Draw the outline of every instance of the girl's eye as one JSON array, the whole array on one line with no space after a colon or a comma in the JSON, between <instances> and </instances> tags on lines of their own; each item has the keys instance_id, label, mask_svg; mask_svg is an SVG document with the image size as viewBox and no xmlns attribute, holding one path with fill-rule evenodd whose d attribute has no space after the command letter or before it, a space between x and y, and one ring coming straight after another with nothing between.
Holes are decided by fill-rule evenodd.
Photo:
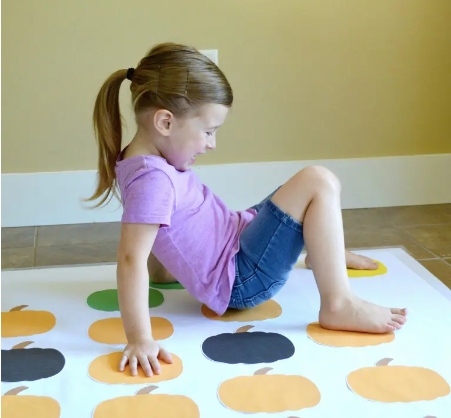
<instances>
[{"instance_id":1,"label":"girl's eye","mask_svg":"<svg viewBox=\"0 0 451 418\"><path fill-rule=\"evenodd\" d=\"M212 132L207 132L207 135L210 136L214 133Z\"/></svg>"}]
</instances>

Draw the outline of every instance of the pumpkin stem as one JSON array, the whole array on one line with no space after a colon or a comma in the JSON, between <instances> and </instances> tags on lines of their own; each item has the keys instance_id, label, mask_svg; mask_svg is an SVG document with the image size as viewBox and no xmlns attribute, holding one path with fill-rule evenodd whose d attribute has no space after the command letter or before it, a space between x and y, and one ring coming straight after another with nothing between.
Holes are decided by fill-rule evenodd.
<instances>
[{"instance_id":1,"label":"pumpkin stem","mask_svg":"<svg viewBox=\"0 0 451 418\"><path fill-rule=\"evenodd\" d=\"M10 312L20 311L21 310L29 306L27 305L19 305L21 306L17 306L11 309Z\"/></svg>"},{"instance_id":2,"label":"pumpkin stem","mask_svg":"<svg viewBox=\"0 0 451 418\"><path fill-rule=\"evenodd\" d=\"M392 361L394 360L391 358L384 358L380 360L376 363L376 366L386 366Z\"/></svg>"},{"instance_id":3,"label":"pumpkin stem","mask_svg":"<svg viewBox=\"0 0 451 418\"><path fill-rule=\"evenodd\" d=\"M255 327L252 325L247 325L242 327L241 327L236 330L236 333L242 333L246 332L251 329Z\"/></svg>"},{"instance_id":4,"label":"pumpkin stem","mask_svg":"<svg viewBox=\"0 0 451 418\"><path fill-rule=\"evenodd\" d=\"M255 372L254 375L264 375L271 370L272 370L274 369L270 367L266 367L261 369L260 369Z\"/></svg>"},{"instance_id":5,"label":"pumpkin stem","mask_svg":"<svg viewBox=\"0 0 451 418\"><path fill-rule=\"evenodd\" d=\"M29 388L26 386L20 386L15 388L14 388L5 393L4 396L9 395L17 395L21 392Z\"/></svg>"},{"instance_id":6,"label":"pumpkin stem","mask_svg":"<svg viewBox=\"0 0 451 418\"><path fill-rule=\"evenodd\" d=\"M158 389L158 386L152 385L143 388L136 392L136 395L147 395L151 392L156 389Z\"/></svg>"},{"instance_id":7,"label":"pumpkin stem","mask_svg":"<svg viewBox=\"0 0 451 418\"><path fill-rule=\"evenodd\" d=\"M12 347L12 349L22 349L33 343L32 341L28 341L24 342L17 344Z\"/></svg>"}]
</instances>

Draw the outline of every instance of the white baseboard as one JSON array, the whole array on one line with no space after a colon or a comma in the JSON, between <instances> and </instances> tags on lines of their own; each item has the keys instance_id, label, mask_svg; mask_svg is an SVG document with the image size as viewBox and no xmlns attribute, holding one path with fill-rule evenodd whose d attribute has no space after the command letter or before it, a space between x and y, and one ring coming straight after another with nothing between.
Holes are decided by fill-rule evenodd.
<instances>
[{"instance_id":1,"label":"white baseboard","mask_svg":"<svg viewBox=\"0 0 451 418\"><path fill-rule=\"evenodd\" d=\"M341 180L343 189L342 196L342 205L344 209L445 203L451 202L451 154L416 156L282 162L231 164L193 167L203 181L233 209L243 209L259 201L299 170L310 165L322 165L333 171ZM111 202L106 208L91 210L81 200L92 193L96 179L96 171L76 171L69 172L10 174L2 174L2 227L7 227L108 222L120 221L122 211L117 201Z\"/></svg>"}]
</instances>

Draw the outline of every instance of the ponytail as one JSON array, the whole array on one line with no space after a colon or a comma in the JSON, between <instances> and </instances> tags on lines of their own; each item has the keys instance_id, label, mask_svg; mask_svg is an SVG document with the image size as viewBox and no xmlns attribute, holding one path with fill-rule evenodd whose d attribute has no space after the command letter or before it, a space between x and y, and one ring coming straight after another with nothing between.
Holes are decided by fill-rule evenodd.
<instances>
[{"instance_id":1,"label":"ponytail","mask_svg":"<svg viewBox=\"0 0 451 418\"><path fill-rule=\"evenodd\" d=\"M94 206L97 207L110 200L113 196L117 197L116 184L115 167L117 158L121 151L122 145L122 120L120 112L119 100L119 96L121 84L127 77L127 70L123 69L115 72L105 81L99 92L95 103L93 115L93 122L96 140L98 147L98 181L97 188L93 196L88 199L88 201L95 200L104 195L100 202Z\"/></svg>"},{"instance_id":2,"label":"ponytail","mask_svg":"<svg viewBox=\"0 0 451 418\"><path fill-rule=\"evenodd\" d=\"M208 58L193 47L172 43L163 43L155 46L141 59L137 67L116 71L105 82L99 92L95 104L93 116L94 127L98 146L98 184L94 195L87 200L95 200L103 196L97 207L110 200L113 195L117 197L117 185L115 171L116 162L122 148L122 122L119 105L119 94L122 81L128 78L131 82L130 87L133 109L136 116L150 109L167 109L177 117L181 118L205 104L212 103L231 106L233 101L233 93L230 85L222 71Z\"/></svg>"}]
</instances>

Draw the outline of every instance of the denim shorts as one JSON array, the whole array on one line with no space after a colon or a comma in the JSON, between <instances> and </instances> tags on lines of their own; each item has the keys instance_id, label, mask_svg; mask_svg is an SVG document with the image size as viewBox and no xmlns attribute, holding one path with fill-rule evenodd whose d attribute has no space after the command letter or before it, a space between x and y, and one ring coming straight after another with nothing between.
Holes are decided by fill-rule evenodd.
<instances>
[{"instance_id":1,"label":"denim shorts","mask_svg":"<svg viewBox=\"0 0 451 418\"><path fill-rule=\"evenodd\" d=\"M286 282L304 247L303 226L300 222L281 210L271 199L276 190L261 202L253 207L257 212L256 216L242 232L240 239L240 248L235 257L236 271L236 277L232 289L229 308L240 309L252 308L272 298L282 287Z\"/></svg>"}]
</instances>

